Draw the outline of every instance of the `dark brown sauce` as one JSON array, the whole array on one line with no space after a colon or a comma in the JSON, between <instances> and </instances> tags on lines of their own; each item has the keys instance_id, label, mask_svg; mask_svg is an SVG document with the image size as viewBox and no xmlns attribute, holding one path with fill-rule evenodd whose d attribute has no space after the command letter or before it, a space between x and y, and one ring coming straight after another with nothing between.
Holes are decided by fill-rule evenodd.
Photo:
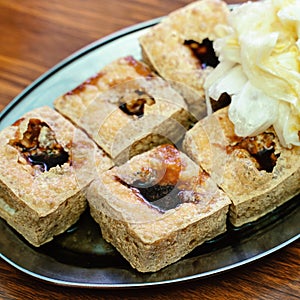
<instances>
[{"instance_id":1,"label":"dark brown sauce","mask_svg":"<svg viewBox=\"0 0 300 300\"><path fill-rule=\"evenodd\" d=\"M201 68L205 69L207 66L216 67L219 63L219 61L217 57L213 48L213 43L207 38L202 41L202 43L199 43L193 40L187 40L183 43L188 47L189 47L195 57L199 60Z\"/></svg>"},{"instance_id":2,"label":"dark brown sauce","mask_svg":"<svg viewBox=\"0 0 300 300\"><path fill-rule=\"evenodd\" d=\"M153 77L153 74L150 68L146 65L138 61L132 56L128 56L124 58L125 60L128 64L129 65L135 69L136 73L144 77Z\"/></svg>"},{"instance_id":3,"label":"dark brown sauce","mask_svg":"<svg viewBox=\"0 0 300 300\"><path fill-rule=\"evenodd\" d=\"M45 152L41 154L37 155L29 155L28 157L28 161L33 165L39 165L42 171L47 171L52 168L58 165L62 165L68 161L69 157L68 153L64 151L61 153L57 154L53 154Z\"/></svg>"},{"instance_id":4,"label":"dark brown sauce","mask_svg":"<svg viewBox=\"0 0 300 300\"><path fill-rule=\"evenodd\" d=\"M69 161L69 155L60 144L56 141L54 132L51 130L47 124L37 119L30 119L27 130L23 135L23 139L16 139L10 141L10 145L14 147L19 150L22 155L31 165L38 166L42 172L47 171L51 168L58 165L62 165ZM44 130L44 137L41 138L41 131ZM43 141L40 140L43 138Z\"/></svg>"},{"instance_id":5,"label":"dark brown sauce","mask_svg":"<svg viewBox=\"0 0 300 300\"><path fill-rule=\"evenodd\" d=\"M132 190L132 191L140 200L163 213L171 209L175 208L184 203L197 203L203 199L201 195L189 189L189 185L179 181L182 164L179 152L173 145L167 144L157 146L155 156L161 160L161 164L160 166L161 170L154 170L150 168L142 168L141 170L140 179L128 184L118 177L114 178L123 185ZM153 180L153 176L149 176L149 174L160 174L164 171L162 178L157 182ZM207 174L199 174L199 185L206 178ZM148 178L152 178L150 182Z\"/></svg>"},{"instance_id":6,"label":"dark brown sauce","mask_svg":"<svg viewBox=\"0 0 300 300\"><path fill-rule=\"evenodd\" d=\"M214 111L216 111L227 106L231 103L231 99L230 95L229 95L225 92L220 95L219 99L216 100L211 98L210 99L211 104L213 112Z\"/></svg>"},{"instance_id":7,"label":"dark brown sauce","mask_svg":"<svg viewBox=\"0 0 300 300\"><path fill-rule=\"evenodd\" d=\"M154 76L150 68L147 66L138 61L131 56L128 56L124 58L124 59L127 64L134 69L136 73L146 78L151 78ZM70 95L77 95L84 91L87 85L91 85L96 86L101 77L103 77L106 73L102 71L101 71L93 76L92 76L76 87L72 90L66 93L65 96ZM116 85L124 81L130 80L133 78L127 77L126 78L116 81L111 81L109 85L112 86Z\"/></svg>"},{"instance_id":8,"label":"dark brown sauce","mask_svg":"<svg viewBox=\"0 0 300 300\"><path fill-rule=\"evenodd\" d=\"M274 141L275 135L272 133L263 133L259 135L254 137L241 138L233 144L226 147L226 151L230 154L236 149L243 149L247 151L256 162L256 166L258 170L264 170L271 173L276 164L279 154L275 154L275 145Z\"/></svg>"},{"instance_id":9,"label":"dark brown sauce","mask_svg":"<svg viewBox=\"0 0 300 300\"><path fill-rule=\"evenodd\" d=\"M188 189L189 185L185 186L182 182L179 182L180 172L182 167L179 152L173 145L167 144L158 146L154 156L162 160L160 166L161 170L153 169L147 167L140 170L140 179L129 184L120 178L116 176L115 180L130 189L138 198L140 200L163 213L184 203L196 203L201 201L201 195ZM160 174L164 172L162 177L157 183L150 174ZM206 178L207 174L199 174L199 184ZM182 190L177 186L180 184ZM148 178L152 178L150 182Z\"/></svg>"},{"instance_id":10,"label":"dark brown sauce","mask_svg":"<svg viewBox=\"0 0 300 300\"><path fill-rule=\"evenodd\" d=\"M21 118L17 120L11 125L14 126L19 126L21 123L25 118Z\"/></svg>"},{"instance_id":11,"label":"dark brown sauce","mask_svg":"<svg viewBox=\"0 0 300 300\"><path fill-rule=\"evenodd\" d=\"M95 75L89 78L81 84L77 86L77 87L70 91L65 94L66 95L75 95L79 94L84 91L87 85L97 85L98 80L106 74L104 72L100 72Z\"/></svg>"},{"instance_id":12,"label":"dark brown sauce","mask_svg":"<svg viewBox=\"0 0 300 300\"><path fill-rule=\"evenodd\" d=\"M264 149L260 150L257 154L253 154L254 157L257 161L260 167L261 167L260 170L264 170L268 172L272 172L274 167L275 167L278 156L274 154L274 148L270 149Z\"/></svg>"},{"instance_id":13,"label":"dark brown sauce","mask_svg":"<svg viewBox=\"0 0 300 300\"><path fill-rule=\"evenodd\" d=\"M140 118L144 115L144 109L145 105L151 105L155 104L155 99L145 91L138 89L139 90L135 90L130 100L125 102L120 101L119 108L125 113L129 115L134 115Z\"/></svg>"},{"instance_id":14,"label":"dark brown sauce","mask_svg":"<svg viewBox=\"0 0 300 300\"><path fill-rule=\"evenodd\" d=\"M136 181L131 184L128 184L119 178L117 178L118 181L127 187L131 189L136 196L142 201L149 204L154 208L163 213L169 210L177 207L184 203L198 203L204 200L206 198L201 194L191 190L180 190L177 186L169 184L167 185L163 185L159 183L153 185L140 181Z\"/></svg>"},{"instance_id":15,"label":"dark brown sauce","mask_svg":"<svg viewBox=\"0 0 300 300\"><path fill-rule=\"evenodd\" d=\"M199 193L189 190L180 190L177 186L171 185L164 185L156 184L152 186L144 187L143 181L139 187L140 183L134 181L133 185L143 197L147 201L152 205L159 209L160 211L165 212L168 210L173 209L179 206L184 203L198 203L203 200L203 196Z\"/></svg>"},{"instance_id":16,"label":"dark brown sauce","mask_svg":"<svg viewBox=\"0 0 300 300\"><path fill-rule=\"evenodd\" d=\"M182 203L180 196L180 190L176 186L172 185L164 185L156 184L152 186L144 187L145 183L136 181L129 187L132 188L137 189L141 196L148 202L152 205L159 209L159 210L164 212L171 209L175 208Z\"/></svg>"}]
</instances>

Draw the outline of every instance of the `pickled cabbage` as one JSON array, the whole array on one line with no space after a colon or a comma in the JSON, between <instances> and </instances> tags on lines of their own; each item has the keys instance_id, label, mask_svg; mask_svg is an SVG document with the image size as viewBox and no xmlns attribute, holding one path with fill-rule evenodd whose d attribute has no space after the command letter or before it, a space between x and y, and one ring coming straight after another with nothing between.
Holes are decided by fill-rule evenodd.
<instances>
[{"instance_id":1,"label":"pickled cabbage","mask_svg":"<svg viewBox=\"0 0 300 300\"><path fill-rule=\"evenodd\" d=\"M228 34L214 42L214 48L219 58L220 63L210 74L205 83L207 103L209 98L217 100L224 91L229 94L232 100L229 109L229 118L234 124L236 134L240 136L251 136L262 132L272 125L276 132L283 146L288 147L295 145L300 146L300 18L300 0L265 0L257 2L248 2L237 7L229 15L229 23Z\"/></svg>"}]
</instances>

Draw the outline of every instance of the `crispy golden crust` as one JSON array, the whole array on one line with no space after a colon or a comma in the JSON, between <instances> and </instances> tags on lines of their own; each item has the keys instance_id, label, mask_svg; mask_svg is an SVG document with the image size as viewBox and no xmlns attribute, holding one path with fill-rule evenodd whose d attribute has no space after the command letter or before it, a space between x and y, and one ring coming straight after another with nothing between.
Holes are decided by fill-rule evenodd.
<instances>
[{"instance_id":1,"label":"crispy golden crust","mask_svg":"<svg viewBox=\"0 0 300 300\"><path fill-rule=\"evenodd\" d=\"M252 138L242 139L236 136L234 132L234 127L227 116L228 109L225 108L198 122L186 135L183 144L184 150L191 158L205 169L215 180L231 199L232 203L230 210L230 220L235 226L239 226L245 223L253 221L273 210L280 205L287 201L300 192L300 147L295 147L288 149L281 147L273 129L271 128L264 133ZM266 143L266 136L272 137L271 141L272 145L270 149L274 149L273 155L275 166L268 170L259 164L255 155L251 154L251 142L255 148L255 141L260 141ZM250 145L247 151L242 143ZM269 148L270 145L265 145L265 150Z\"/></svg>"},{"instance_id":2,"label":"crispy golden crust","mask_svg":"<svg viewBox=\"0 0 300 300\"><path fill-rule=\"evenodd\" d=\"M110 159L83 133L77 129L68 121L50 107L42 107L28 113L13 125L3 130L0 134L0 155L2 159L0 166L0 215L34 245L38 246L48 241L58 234L62 232L75 222L86 207L86 201L84 193L86 187L98 174L112 166ZM60 165L54 166L43 172L38 165L31 164L16 145L20 140L24 139L32 120L37 120L48 127L54 133L57 143L67 152L69 157L67 161Z\"/></svg>"},{"instance_id":3,"label":"crispy golden crust","mask_svg":"<svg viewBox=\"0 0 300 300\"><path fill-rule=\"evenodd\" d=\"M188 253L201 243L222 233L226 230L226 215L228 210L229 200L202 170L185 155L179 151L174 156L173 149L171 157L162 154L163 145L133 158L125 164L114 168L102 174L97 181L93 182L88 191L88 199L92 216L100 225L104 238L115 246L120 252L131 264L135 268L142 272L154 272L176 261ZM163 213L145 200L141 200L141 196L131 185L138 181L145 181L146 179L168 184L177 182L176 186L187 195L196 194L201 195L197 201L188 199L177 207L168 209ZM181 168L176 176L176 162ZM169 164L171 171L168 166L168 159L172 160ZM157 201L151 203L157 206Z\"/></svg>"},{"instance_id":4,"label":"crispy golden crust","mask_svg":"<svg viewBox=\"0 0 300 300\"><path fill-rule=\"evenodd\" d=\"M153 76L153 73L149 67L133 58L131 55L127 57L123 57L116 60L107 65L96 74L88 79L77 87L58 98L54 102L54 108L71 120L74 124L80 124L80 120L86 110L93 101L98 97L101 92L109 90L127 81L131 81L142 77L149 78Z\"/></svg>"},{"instance_id":5,"label":"crispy golden crust","mask_svg":"<svg viewBox=\"0 0 300 300\"><path fill-rule=\"evenodd\" d=\"M190 111L199 119L206 114L206 110L203 85L206 77L212 68L206 68L202 69L198 59L193 55L191 50L185 45L185 41L194 41L201 44L206 37L212 41L221 36L225 33L224 25L227 25L227 18L229 10L225 2L217 0L200 0L192 3L178 10L173 12L157 25L149 29L148 32L139 38L142 50L143 59L147 63L161 76L165 79L170 81L174 88L180 92L185 98L189 106Z\"/></svg>"},{"instance_id":6,"label":"crispy golden crust","mask_svg":"<svg viewBox=\"0 0 300 300\"><path fill-rule=\"evenodd\" d=\"M156 145L170 141L176 143L182 136L185 130L193 120L182 97L166 82L152 73L148 67L131 57L126 57L113 62L107 66L100 72L101 76L95 77L97 79L92 81L93 85L88 81L79 87L56 100L55 108L78 126L84 129L94 140L103 149L113 158L116 163L122 163L132 156L147 150ZM89 93L91 89L96 90L91 98Z\"/></svg>"}]
</instances>

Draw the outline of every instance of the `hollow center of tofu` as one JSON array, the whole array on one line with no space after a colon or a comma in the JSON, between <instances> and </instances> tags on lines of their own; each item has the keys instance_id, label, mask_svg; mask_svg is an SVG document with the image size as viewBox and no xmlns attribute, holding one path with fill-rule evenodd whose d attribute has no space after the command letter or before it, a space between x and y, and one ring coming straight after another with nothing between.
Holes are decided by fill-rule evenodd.
<instances>
[{"instance_id":1,"label":"hollow center of tofu","mask_svg":"<svg viewBox=\"0 0 300 300\"><path fill-rule=\"evenodd\" d=\"M139 178L130 183L125 182L118 177L117 180L131 190L134 195L141 201L152 206L154 208L162 212L175 208L184 203L198 203L203 197L198 193L193 191L190 182L182 182L180 175L184 162L182 162L179 151L174 146L166 144L157 147L154 155L156 163L150 167L149 166L141 168L137 173L139 174Z\"/></svg>"},{"instance_id":2,"label":"hollow center of tofu","mask_svg":"<svg viewBox=\"0 0 300 300\"><path fill-rule=\"evenodd\" d=\"M136 181L131 185L126 184L127 187L131 189L134 194L142 201L150 204L154 208L163 213L167 211L175 208L185 203L191 203L196 204L202 201L206 201L205 195L201 193L191 190L180 189L176 186L172 185L164 185L158 184L146 186L146 182L140 182Z\"/></svg>"},{"instance_id":3,"label":"hollow center of tofu","mask_svg":"<svg viewBox=\"0 0 300 300\"><path fill-rule=\"evenodd\" d=\"M211 41L207 38L202 41L202 43L199 43L193 40L188 40L184 41L184 45L188 47L192 52L195 57L199 60L199 65L200 65L202 69L204 69L208 66L215 68L219 63L219 61L216 55L214 50L212 41Z\"/></svg>"},{"instance_id":4,"label":"hollow center of tofu","mask_svg":"<svg viewBox=\"0 0 300 300\"><path fill-rule=\"evenodd\" d=\"M62 165L69 161L69 154L64 150L63 146L58 143L56 139L55 134L51 128L44 122L43 122L38 119L29 119L27 130L23 134L22 138L18 138L10 140L9 144L16 148L26 160L28 163L43 172L49 170L49 169L58 165ZM19 125L15 123L14 125Z\"/></svg>"},{"instance_id":5,"label":"hollow center of tofu","mask_svg":"<svg viewBox=\"0 0 300 300\"><path fill-rule=\"evenodd\" d=\"M158 184L148 187L144 187L144 182L134 182L131 188L136 193L143 197L143 199L147 201L152 205L153 205L161 211L166 211L175 208L184 202L180 198L181 192L176 186L172 185L162 185Z\"/></svg>"},{"instance_id":6,"label":"hollow center of tofu","mask_svg":"<svg viewBox=\"0 0 300 300\"><path fill-rule=\"evenodd\" d=\"M255 165L258 170L264 170L267 172L272 172L278 158L280 154L275 154L275 141L274 143L275 135L272 133L263 133L253 137L239 138L226 147L226 150L228 154L232 153L234 151L239 151L239 155L242 157L247 156L253 161Z\"/></svg>"},{"instance_id":7,"label":"hollow center of tofu","mask_svg":"<svg viewBox=\"0 0 300 300\"><path fill-rule=\"evenodd\" d=\"M132 92L134 93L129 93L129 95L126 95L126 98L124 97L120 99L119 108L125 113L129 115L134 115L138 117L142 117L144 114L144 109L145 105L149 105L150 106L154 104L155 104L155 99L145 91L142 89L137 89Z\"/></svg>"}]
</instances>

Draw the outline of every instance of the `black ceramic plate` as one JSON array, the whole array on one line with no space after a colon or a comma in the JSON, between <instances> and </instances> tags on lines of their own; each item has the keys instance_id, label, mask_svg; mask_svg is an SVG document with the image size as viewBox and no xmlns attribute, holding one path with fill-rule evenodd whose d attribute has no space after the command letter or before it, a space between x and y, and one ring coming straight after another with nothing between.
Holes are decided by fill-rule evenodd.
<instances>
[{"instance_id":1,"label":"black ceramic plate","mask_svg":"<svg viewBox=\"0 0 300 300\"><path fill-rule=\"evenodd\" d=\"M245 264L263 257L285 246L299 238L300 234L299 222L300 216L299 195L287 203L258 221L244 226L238 229L230 227L227 233L198 247L191 253L181 260L155 273L143 274L133 270L130 266L118 253L115 249L103 240L99 229L87 212L83 215L78 223L65 233L59 236L49 243L39 248L32 247L4 221L0 219L0 257L18 269L32 276L54 284L78 287L109 288L120 288L152 286L185 281L210 276ZM44 75L26 89L2 112L1 117L0 130L12 123L27 111L43 105L52 105L55 98L73 88L111 61L121 56L132 55L139 59L141 55L137 39L147 28L156 24L159 20L153 20L126 29L88 46L62 62Z\"/></svg>"}]
</instances>

